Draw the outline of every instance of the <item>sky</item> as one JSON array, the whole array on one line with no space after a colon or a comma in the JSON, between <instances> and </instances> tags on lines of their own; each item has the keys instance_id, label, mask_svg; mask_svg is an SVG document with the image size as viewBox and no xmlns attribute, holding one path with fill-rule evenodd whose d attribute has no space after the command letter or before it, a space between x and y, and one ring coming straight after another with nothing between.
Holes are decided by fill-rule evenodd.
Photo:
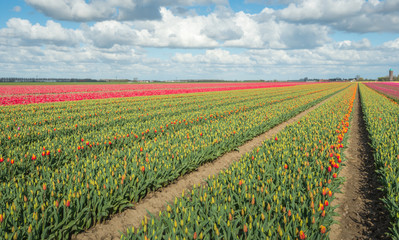
<instances>
[{"instance_id":1,"label":"sky","mask_svg":"<svg viewBox=\"0 0 399 240\"><path fill-rule=\"evenodd\" d=\"M357 76L371 79L387 75L391 67L395 74L399 74L399 0L258 0L91 0L1 0L0 5L0 77L21 77L119 79L160 80L193 79L254 80L293 80L303 78L353 78Z\"/></svg>"}]
</instances>

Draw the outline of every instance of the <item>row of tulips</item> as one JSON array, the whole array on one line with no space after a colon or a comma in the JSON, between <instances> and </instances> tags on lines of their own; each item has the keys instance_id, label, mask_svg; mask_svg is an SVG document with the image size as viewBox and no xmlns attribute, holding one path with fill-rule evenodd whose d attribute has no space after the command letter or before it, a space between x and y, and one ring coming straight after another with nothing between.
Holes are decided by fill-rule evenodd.
<instances>
[{"instance_id":1,"label":"row of tulips","mask_svg":"<svg viewBox=\"0 0 399 240\"><path fill-rule=\"evenodd\" d=\"M16 107L5 107L1 109L3 119L8 120L1 126L4 132L8 127L25 133L2 140L2 153L15 154L16 158L2 157L0 163L4 181L0 185L0 239L14 239L66 238L73 233L85 229L132 204L145 196L147 192L163 186L188 171L192 170L241 144L245 141L349 86L337 84L323 84L319 85L299 86L290 88L251 90L218 93L197 94L157 98L104 100L81 102L67 102L50 105L23 105ZM58 130L49 132L46 137L37 141L27 133L30 127L41 133L55 126ZM230 100L242 100L231 105ZM76 128L76 132L70 132L71 128ZM31 142L35 146L26 148ZM3 143L13 140L12 144ZM91 125L102 126L97 128Z\"/></svg>"},{"instance_id":2,"label":"row of tulips","mask_svg":"<svg viewBox=\"0 0 399 240\"><path fill-rule=\"evenodd\" d=\"M363 85L360 86L361 99L366 122L373 149L374 149L374 157L376 168L383 186L385 193L385 197L383 200L390 214L392 227L390 233L393 239L399 239L399 153L399 142L398 138L399 134L399 105L389 98Z\"/></svg>"},{"instance_id":3,"label":"row of tulips","mask_svg":"<svg viewBox=\"0 0 399 240\"><path fill-rule=\"evenodd\" d=\"M64 93L100 92L111 92L134 91L148 91L164 89L164 90L173 89L202 89L207 88L211 89L230 88L236 89L237 88L245 89L262 88L269 88L293 86L307 83L303 82L281 82L277 83L265 82L232 82L228 83L180 83L136 84L83 84L63 85L64 84L49 85L0 85L0 96L19 95L45 94Z\"/></svg>"},{"instance_id":4,"label":"row of tulips","mask_svg":"<svg viewBox=\"0 0 399 240\"><path fill-rule=\"evenodd\" d=\"M210 176L205 185L194 186L190 192L183 192L181 197L175 199L174 203L169 203L165 211L161 211L157 217L144 218L139 228L129 228L126 235L122 235L122 239L308 239L327 239L329 230L332 223L333 209L330 204L342 180L337 176L340 170L341 159L341 152L346 141L345 136L349 127L350 116L357 89L355 84L334 96L327 102L303 118L297 123L287 127L272 139L266 141L258 148L216 176Z\"/></svg>"}]
</instances>

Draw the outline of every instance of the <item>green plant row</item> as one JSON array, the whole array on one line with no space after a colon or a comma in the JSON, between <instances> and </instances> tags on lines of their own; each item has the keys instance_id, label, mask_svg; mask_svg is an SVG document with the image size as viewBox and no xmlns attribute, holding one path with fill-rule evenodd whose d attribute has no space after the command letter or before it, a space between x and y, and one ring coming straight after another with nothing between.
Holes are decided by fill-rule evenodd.
<instances>
[{"instance_id":1,"label":"green plant row","mask_svg":"<svg viewBox=\"0 0 399 240\"><path fill-rule=\"evenodd\" d=\"M165 211L161 211L158 216L143 219L140 228L129 228L126 235L122 235L121 239L309 239L327 239L329 230L332 223L333 209L330 204L342 181L338 176L342 159L341 152L344 146L349 125L349 121L358 85L353 84L348 88L334 96L324 104L304 117L297 123L290 125L270 140L266 140L262 145L216 176L209 176L206 184L201 186L194 186L190 192L183 193L181 197L175 199L174 203L169 203Z\"/></svg>"},{"instance_id":2,"label":"green plant row","mask_svg":"<svg viewBox=\"0 0 399 240\"><path fill-rule=\"evenodd\" d=\"M374 150L374 154L373 154L377 171L385 193L385 196L383 200L390 214L391 220L391 232L389 233L393 239L399 239L399 139L399 105L385 96L361 84L360 87L360 93L363 110L368 132L370 137L372 146Z\"/></svg>"}]
</instances>

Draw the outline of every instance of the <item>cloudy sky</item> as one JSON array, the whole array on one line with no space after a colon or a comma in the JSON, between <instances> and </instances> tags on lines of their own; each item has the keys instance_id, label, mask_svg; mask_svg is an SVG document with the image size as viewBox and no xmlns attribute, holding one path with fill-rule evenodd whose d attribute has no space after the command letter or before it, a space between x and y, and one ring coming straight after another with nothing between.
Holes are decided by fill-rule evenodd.
<instances>
[{"instance_id":1,"label":"cloudy sky","mask_svg":"<svg viewBox=\"0 0 399 240\"><path fill-rule=\"evenodd\" d=\"M241 1L223 0L1 0L0 8L0 77L39 77L114 78L171 80L178 79L224 79L229 80L262 79L279 80L308 78L355 77L375 78L386 75L389 68L393 68L397 75L399 71L399 0L293 0L245 0Z\"/></svg>"}]
</instances>

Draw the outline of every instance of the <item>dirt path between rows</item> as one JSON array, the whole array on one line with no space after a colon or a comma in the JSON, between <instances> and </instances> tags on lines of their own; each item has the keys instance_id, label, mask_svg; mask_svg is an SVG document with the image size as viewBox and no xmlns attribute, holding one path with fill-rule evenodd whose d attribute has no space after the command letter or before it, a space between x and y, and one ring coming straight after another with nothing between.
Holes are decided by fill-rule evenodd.
<instances>
[{"instance_id":1,"label":"dirt path between rows","mask_svg":"<svg viewBox=\"0 0 399 240\"><path fill-rule=\"evenodd\" d=\"M121 233L126 233L127 228L135 227L139 227L144 216L148 216L147 210L152 214L157 216L160 210L164 210L167 202L173 202L175 198L181 196L183 190L190 190L193 185L203 184L208 176L217 174L222 170L227 168L234 162L239 160L242 156L251 151L258 146L267 138L271 138L283 129L288 125L295 122L328 100L329 98L308 109L287 121L276 126L265 133L247 142L238 148L239 150L226 153L212 162L202 165L198 169L179 178L169 185L154 192L150 193L142 200L135 204L135 208L127 209L121 213L114 216L109 220L103 223L99 224L84 232L72 237L73 240L101 240L120 239Z\"/></svg>"},{"instance_id":2,"label":"dirt path between rows","mask_svg":"<svg viewBox=\"0 0 399 240\"><path fill-rule=\"evenodd\" d=\"M369 239L389 239L385 234L389 229L389 215L381 200L383 193L377 188L381 187L378 181L378 177L375 172L374 161L370 141L363 116L362 108L360 103L359 94L357 94L352 112L351 127L349 134L348 147L344 152L346 159L345 165L339 175L345 178L345 182L341 189L342 193L335 194L336 199L331 204L338 207L335 211L340 215L333 219L340 223L332 225L330 233L330 240Z\"/></svg>"}]
</instances>

